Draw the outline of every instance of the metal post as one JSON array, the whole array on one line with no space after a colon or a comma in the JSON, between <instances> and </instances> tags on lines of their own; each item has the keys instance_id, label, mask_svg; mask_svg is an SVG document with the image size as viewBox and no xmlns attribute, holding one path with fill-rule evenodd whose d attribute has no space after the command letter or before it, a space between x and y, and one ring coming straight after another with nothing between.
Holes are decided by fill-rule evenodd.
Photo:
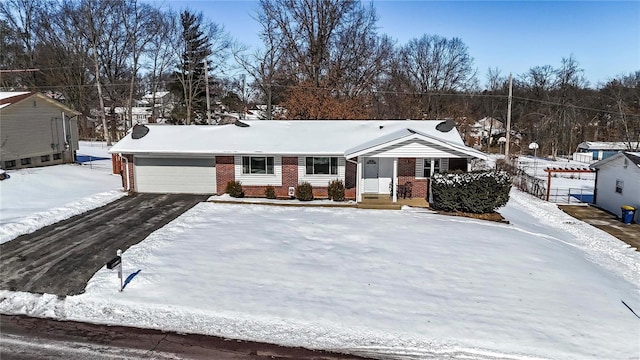
<instances>
[{"instance_id":1,"label":"metal post","mask_svg":"<svg viewBox=\"0 0 640 360\"><path fill-rule=\"evenodd\" d=\"M118 291L122 292L123 290L123 284L122 265L122 260L121 260L119 265L118 266L118 276L120 280L120 290ZM118 249L117 252L117 256L120 257L121 257L122 253L122 250Z\"/></svg>"}]
</instances>

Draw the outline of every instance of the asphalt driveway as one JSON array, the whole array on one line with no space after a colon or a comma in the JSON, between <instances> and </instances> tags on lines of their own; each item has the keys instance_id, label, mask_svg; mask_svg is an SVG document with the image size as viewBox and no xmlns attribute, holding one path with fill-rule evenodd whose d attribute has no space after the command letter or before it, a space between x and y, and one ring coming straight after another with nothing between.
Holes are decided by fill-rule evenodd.
<instances>
[{"instance_id":1,"label":"asphalt driveway","mask_svg":"<svg viewBox=\"0 0 640 360\"><path fill-rule=\"evenodd\" d=\"M115 256L117 249L125 250L146 238L149 234L165 225L198 203L206 200L208 195L164 194L133 194L96 209L49 226L0 245L0 289L38 293L47 293L62 296L79 294L83 292L88 281L105 263Z\"/></svg>"}]
</instances>

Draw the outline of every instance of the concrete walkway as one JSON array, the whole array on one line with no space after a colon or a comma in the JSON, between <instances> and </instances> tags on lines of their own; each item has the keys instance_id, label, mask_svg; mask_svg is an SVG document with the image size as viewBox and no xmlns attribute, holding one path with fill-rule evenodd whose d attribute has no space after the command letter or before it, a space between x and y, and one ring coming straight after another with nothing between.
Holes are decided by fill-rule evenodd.
<instances>
[{"instance_id":1,"label":"concrete walkway","mask_svg":"<svg viewBox=\"0 0 640 360\"><path fill-rule=\"evenodd\" d=\"M568 214L576 218L602 230L625 242L639 251L640 247L640 224L624 224L614 215L605 211L592 206L576 205L558 205L559 208Z\"/></svg>"}]
</instances>

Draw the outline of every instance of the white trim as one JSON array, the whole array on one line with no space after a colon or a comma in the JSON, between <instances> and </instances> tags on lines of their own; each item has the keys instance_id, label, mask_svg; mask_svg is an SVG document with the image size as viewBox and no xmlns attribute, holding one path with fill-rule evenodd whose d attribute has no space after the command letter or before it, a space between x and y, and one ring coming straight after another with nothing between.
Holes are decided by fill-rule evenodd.
<instances>
[{"instance_id":1,"label":"white trim","mask_svg":"<svg viewBox=\"0 0 640 360\"><path fill-rule=\"evenodd\" d=\"M392 200L395 204L397 201L397 189L398 183L397 185L398 179L398 159L397 157L393 159L393 174L392 183L393 185L391 190L392 192Z\"/></svg>"},{"instance_id":2,"label":"white trim","mask_svg":"<svg viewBox=\"0 0 640 360\"><path fill-rule=\"evenodd\" d=\"M363 183L360 182L363 181L362 174L362 163L363 157L358 157L357 162L357 166L356 193L356 201L361 203L362 199L362 189Z\"/></svg>"},{"instance_id":3,"label":"white trim","mask_svg":"<svg viewBox=\"0 0 640 360\"><path fill-rule=\"evenodd\" d=\"M298 155L298 181L301 182L305 181L310 183L312 186L321 187L327 187L330 181L336 180L341 180L345 183L346 163L346 159L341 156L327 156L312 154L307 155ZM338 162L337 167L337 174L306 174L306 157L336 157Z\"/></svg>"},{"instance_id":4,"label":"white trim","mask_svg":"<svg viewBox=\"0 0 640 360\"><path fill-rule=\"evenodd\" d=\"M278 155L264 154L259 154L260 157L274 157L274 174L243 174L242 163L242 156L255 156L253 155L235 155L234 158L235 181L240 181L242 185L253 186L265 186L269 185L276 186L282 186L282 156Z\"/></svg>"},{"instance_id":5,"label":"white trim","mask_svg":"<svg viewBox=\"0 0 640 360\"><path fill-rule=\"evenodd\" d=\"M392 140L382 142L363 149L352 152L346 151L344 156L351 158L351 157L368 155L375 157L386 157L384 156L379 156L380 154L372 155L370 154L388 147L392 147L400 144L408 140L420 140L468 155L478 158L487 160L488 158L486 155L472 148L462 145L455 144L430 136L413 131L408 135L402 136ZM456 157L452 153L450 157Z\"/></svg>"}]
</instances>

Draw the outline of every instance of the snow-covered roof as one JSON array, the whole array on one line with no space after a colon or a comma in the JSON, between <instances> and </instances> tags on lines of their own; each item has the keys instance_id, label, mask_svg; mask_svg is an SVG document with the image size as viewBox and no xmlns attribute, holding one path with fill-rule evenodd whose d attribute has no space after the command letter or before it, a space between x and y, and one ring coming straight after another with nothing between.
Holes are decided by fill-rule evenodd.
<instances>
[{"instance_id":1,"label":"snow-covered roof","mask_svg":"<svg viewBox=\"0 0 640 360\"><path fill-rule=\"evenodd\" d=\"M165 96L170 93L167 91L162 91L158 92L146 94L143 97L143 99L153 99L154 97L157 99L159 99Z\"/></svg>"},{"instance_id":2,"label":"snow-covered roof","mask_svg":"<svg viewBox=\"0 0 640 360\"><path fill-rule=\"evenodd\" d=\"M626 157L630 161L638 167L640 168L640 152L627 152L623 151L590 165L590 167L595 169L599 168L603 165L612 161L618 159L622 157Z\"/></svg>"},{"instance_id":3,"label":"snow-covered roof","mask_svg":"<svg viewBox=\"0 0 640 360\"><path fill-rule=\"evenodd\" d=\"M22 95L29 94L29 92L0 92L0 101L3 100Z\"/></svg>"},{"instance_id":4,"label":"snow-covered roof","mask_svg":"<svg viewBox=\"0 0 640 360\"><path fill-rule=\"evenodd\" d=\"M629 150L629 144L633 148L638 148L639 143L635 142L629 142L631 143L625 142L583 142L578 145L578 148L582 149L591 150Z\"/></svg>"},{"instance_id":5,"label":"snow-covered roof","mask_svg":"<svg viewBox=\"0 0 640 360\"><path fill-rule=\"evenodd\" d=\"M141 139L132 139L130 133L111 148L110 153L153 154L189 154L198 155L233 154L279 154L294 155L307 154L330 155L344 155L349 151L358 150L382 141L395 139L403 134L420 134L457 148L476 151L465 146L458 132L454 129L446 133L436 130L436 126L441 120L424 121L420 120L327 120L311 121L307 120L273 121L245 120L249 127L241 127L234 125L184 126L148 125L149 133Z\"/></svg>"}]
</instances>

